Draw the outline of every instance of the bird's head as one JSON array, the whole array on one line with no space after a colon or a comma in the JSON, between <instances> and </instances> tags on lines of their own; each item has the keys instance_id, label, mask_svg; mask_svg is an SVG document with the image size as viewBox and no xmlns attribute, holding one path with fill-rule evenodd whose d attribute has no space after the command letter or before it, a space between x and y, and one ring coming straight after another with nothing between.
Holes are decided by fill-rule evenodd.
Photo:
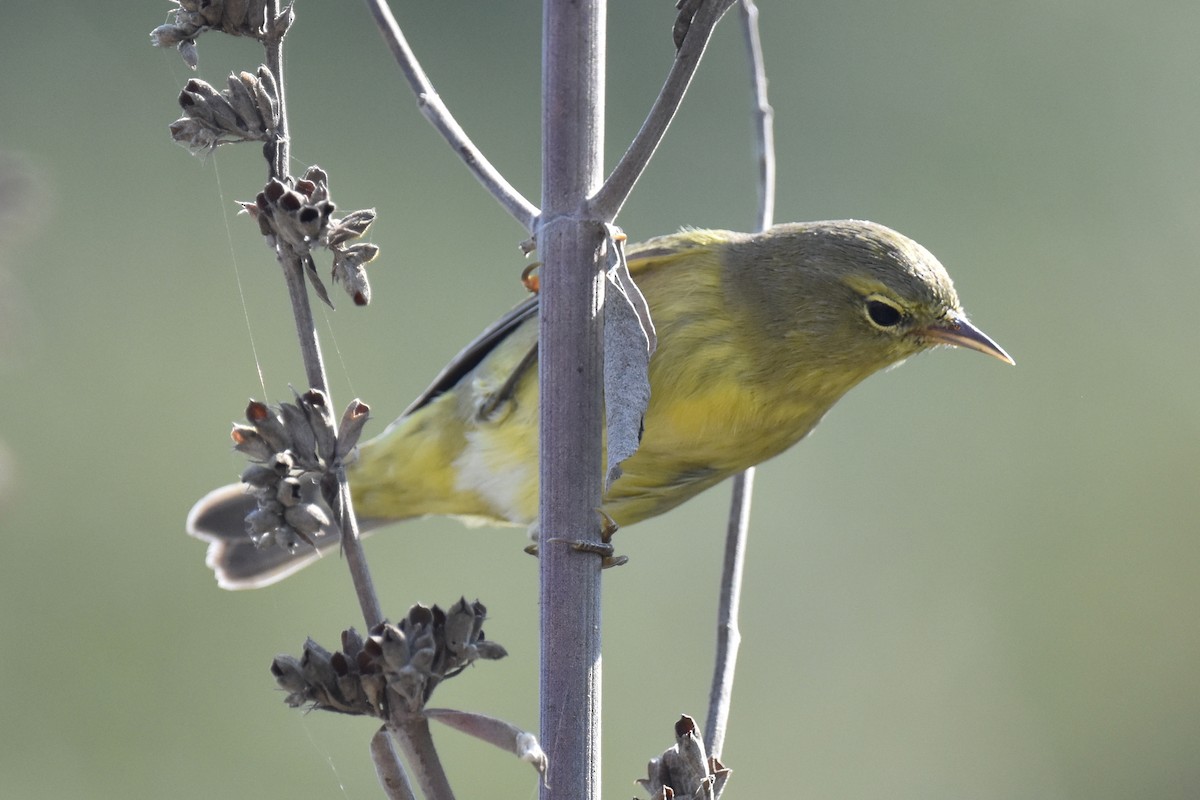
<instances>
[{"instance_id":1,"label":"bird's head","mask_svg":"<svg viewBox=\"0 0 1200 800\"><path fill-rule=\"evenodd\" d=\"M730 242L725 256L727 291L761 327L757 333L775 345L790 350L801 369L853 376L854 382L921 351L943 344L972 349L1012 364L1013 360L998 344L971 323L963 311L949 275L937 259L922 245L884 226L865 221L846 220L779 225L759 234L745 235Z\"/></svg>"}]
</instances>

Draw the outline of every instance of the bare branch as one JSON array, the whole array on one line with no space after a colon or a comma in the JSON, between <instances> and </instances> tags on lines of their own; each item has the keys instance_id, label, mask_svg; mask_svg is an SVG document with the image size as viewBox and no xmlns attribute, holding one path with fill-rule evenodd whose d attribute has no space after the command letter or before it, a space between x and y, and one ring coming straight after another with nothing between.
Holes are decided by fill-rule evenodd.
<instances>
[{"instance_id":1,"label":"bare branch","mask_svg":"<svg viewBox=\"0 0 1200 800\"><path fill-rule=\"evenodd\" d=\"M754 96L754 113L756 154L758 161L758 230L765 230L773 225L776 176L775 172L774 111L768 100L768 84L759 28L759 11L753 0L741 0L740 8L743 34L751 69L751 77Z\"/></svg>"},{"instance_id":2,"label":"bare branch","mask_svg":"<svg viewBox=\"0 0 1200 800\"><path fill-rule=\"evenodd\" d=\"M377 777L389 800L417 800L413 790L386 726L380 728L372 738L370 744L371 754L376 767Z\"/></svg>"},{"instance_id":3,"label":"bare branch","mask_svg":"<svg viewBox=\"0 0 1200 800\"><path fill-rule=\"evenodd\" d=\"M388 46L418 99L418 105L423 116L438 130L488 192L530 233L540 211L513 187L473 143L444 104L417 60L385 0L365 0L368 8Z\"/></svg>"},{"instance_id":4,"label":"bare branch","mask_svg":"<svg viewBox=\"0 0 1200 800\"><path fill-rule=\"evenodd\" d=\"M454 796L433 743L427 719L421 715L411 715L398 723L394 721L387 725L393 739L399 746L416 779L426 800L454 800Z\"/></svg>"},{"instance_id":5,"label":"bare branch","mask_svg":"<svg viewBox=\"0 0 1200 800\"><path fill-rule=\"evenodd\" d=\"M734 478L726 541L718 616L717 647L705 738L708 751L714 758L721 755L729 717L735 668L740 639L738 616L755 469L751 467ZM755 104L756 145L758 160L758 230L764 230L772 225L775 189L775 172L773 112L767 98L767 81L758 23L758 10L752 0L741 0L741 21L749 59Z\"/></svg>"},{"instance_id":6,"label":"bare branch","mask_svg":"<svg viewBox=\"0 0 1200 800\"><path fill-rule=\"evenodd\" d=\"M468 734L510 753L532 766L544 777L548 767L548 760L535 736L503 720L479 713L450 709L426 708L424 712L426 718L438 721L461 732Z\"/></svg>"},{"instance_id":7,"label":"bare branch","mask_svg":"<svg viewBox=\"0 0 1200 800\"><path fill-rule=\"evenodd\" d=\"M734 477L723 564L717 626L717 643L704 740L709 753L719 758L723 747L731 705L735 668L741 637L738 623L745 556L755 469L752 467Z\"/></svg>"},{"instance_id":8,"label":"bare branch","mask_svg":"<svg viewBox=\"0 0 1200 800\"><path fill-rule=\"evenodd\" d=\"M330 396L324 364L304 278L304 261L301 255L276 236L274 250L282 268L292 307L308 385ZM338 501L333 509L341 532L341 544L366 624L369 629L383 620L383 614L364 555L344 469L337 469ZM277 37L265 44L267 65L277 84L279 118L278 137L268 149L270 154L270 177L283 181L288 178L289 148L287 113L283 67L283 37ZM272 0L271 16L279 14L278 0Z\"/></svg>"},{"instance_id":9,"label":"bare branch","mask_svg":"<svg viewBox=\"0 0 1200 800\"><path fill-rule=\"evenodd\" d=\"M689 86L717 22L736 0L708 0L701 4L691 21L662 88L641 128L621 159L596 194L589 198L588 205L592 215L603 222L613 222L660 143L676 113Z\"/></svg>"}]
</instances>

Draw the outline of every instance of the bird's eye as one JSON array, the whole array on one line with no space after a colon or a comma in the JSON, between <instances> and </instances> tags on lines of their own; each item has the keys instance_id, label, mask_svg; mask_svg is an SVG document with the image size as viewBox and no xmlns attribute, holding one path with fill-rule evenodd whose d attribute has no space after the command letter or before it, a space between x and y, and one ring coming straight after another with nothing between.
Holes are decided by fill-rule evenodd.
<instances>
[{"instance_id":1,"label":"bird's eye","mask_svg":"<svg viewBox=\"0 0 1200 800\"><path fill-rule=\"evenodd\" d=\"M904 315L901 309L893 303L878 296L873 296L867 299L865 306L866 314L871 323L880 328L892 328L900 323Z\"/></svg>"}]
</instances>

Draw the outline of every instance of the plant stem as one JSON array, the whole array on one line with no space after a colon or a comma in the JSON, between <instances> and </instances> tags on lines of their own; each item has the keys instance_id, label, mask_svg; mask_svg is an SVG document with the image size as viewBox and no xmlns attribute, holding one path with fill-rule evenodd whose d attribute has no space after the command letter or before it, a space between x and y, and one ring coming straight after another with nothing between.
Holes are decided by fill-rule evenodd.
<instances>
[{"instance_id":1,"label":"plant stem","mask_svg":"<svg viewBox=\"0 0 1200 800\"><path fill-rule=\"evenodd\" d=\"M740 4L742 27L750 68L754 105L755 141L758 166L758 230L765 230L773 225L776 180L774 134L774 111L768 100L768 83L761 41L758 9L753 0L742 0Z\"/></svg>"},{"instance_id":2,"label":"plant stem","mask_svg":"<svg viewBox=\"0 0 1200 800\"><path fill-rule=\"evenodd\" d=\"M372 738L370 744L372 758L376 766L377 777L389 800L417 800L412 787L402 766L388 727L384 726L380 728Z\"/></svg>"},{"instance_id":3,"label":"plant stem","mask_svg":"<svg viewBox=\"0 0 1200 800\"><path fill-rule=\"evenodd\" d=\"M727 528L718 616L716 652L704 738L706 749L710 756L719 757L722 751L728 723L736 662L741 638L738 622L746 546L748 535L754 472L752 467L734 477L729 519Z\"/></svg>"},{"instance_id":4,"label":"plant stem","mask_svg":"<svg viewBox=\"0 0 1200 800\"><path fill-rule=\"evenodd\" d=\"M542 260L539 333L540 429L540 473L541 741L549 757L550 773L541 790L541 800L597 800L600 796L600 557L571 548L564 540L599 544L602 464L602 332L603 266L600 256L602 225L581 216L585 200L599 185L602 175L605 31L605 0L545 0L543 7L542 113L543 117L543 212L536 235Z\"/></svg>"},{"instance_id":5,"label":"plant stem","mask_svg":"<svg viewBox=\"0 0 1200 800\"><path fill-rule=\"evenodd\" d=\"M492 195L528 232L532 232L539 210L513 187L473 143L444 104L411 49L386 0L366 0L367 5L384 39L418 99L418 103L421 113L442 135L479 181Z\"/></svg>"},{"instance_id":6,"label":"plant stem","mask_svg":"<svg viewBox=\"0 0 1200 800\"><path fill-rule=\"evenodd\" d=\"M590 212L603 222L613 222L660 143L676 113L699 64L716 24L735 0L711 0L701 5L674 60L658 96L639 131L616 166L600 188L589 200Z\"/></svg>"},{"instance_id":7,"label":"plant stem","mask_svg":"<svg viewBox=\"0 0 1200 800\"><path fill-rule=\"evenodd\" d=\"M399 746L426 800L454 800L454 796L432 740L428 720L422 716L414 715L398 721L391 721L388 727L393 739Z\"/></svg>"},{"instance_id":8,"label":"plant stem","mask_svg":"<svg viewBox=\"0 0 1200 800\"><path fill-rule=\"evenodd\" d=\"M710 755L719 758L722 751L729 717L735 668L740 639L738 618L755 469L752 467L734 477L723 567L717 629L717 648L705 736L706 749ZM741 0L741 21L746 44L754 95L756 140L758 168L758 230L764 230L772 225L775 189L775 165L772 109L767 99L767 82L758 23L758 11L753 0Z\"/></svg>"},{"instance_id":9,"label":"plant stem","mask_svg":"<svg viewBox=\"0 0 1200 800\"><path fill-rule=\"evenodd\" d=\"M320 390L332 401L304 276L303 256L277 239L275 243L276 254L283 272L294 316L298 339L309 388ZM358 600L368 629L383 621L383 615L363 553L350 493L344 471L339 469L337 474L339 497L334 509L341 532L341 545L347 561ZM277 84L280 121L276 140L267 148L270 176L284 182L289 176L289 140L283 66L283 37L265 43L267 65ZM270 11L272 17L278 13L279 0L271 0Z\"/></svg>"}]
</instances>

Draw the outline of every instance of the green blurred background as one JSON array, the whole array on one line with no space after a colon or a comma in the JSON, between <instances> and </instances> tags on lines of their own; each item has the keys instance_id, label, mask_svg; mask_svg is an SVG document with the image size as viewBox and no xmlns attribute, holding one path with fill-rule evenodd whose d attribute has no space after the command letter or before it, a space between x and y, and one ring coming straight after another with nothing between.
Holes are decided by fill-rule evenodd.
<instances>
[{"instance_id":1,"label":"green blurred background","mask_svg":"<svg viewBox=\"0 0 1200 800\"><path fill-rule=\"evenodd\" d=\"M856 216L887 223L922 241L949 267L971 316L1017 358L1016 369L957 350L925 355L856 389L804 445L760 469L743 607L744 648L725 758L735 771L729 797L900 798L1192 798L1200 796L1200 520L1197 218L1200 213L1200 5L1189 2L762 2L778 137L780 221ZM166 19L167 3L9 3L0 30L0 140L5 178L0 233L0 528L7 548L0 564L0 796L16 798L380 797L368 757L369 721L287 710L266 668L276 652L297 652L308 634L330 645L358 615L344 568L331 561L268 591L219 592L181 523L193 499L241 471L226 434L249 396L262 397L250 329L272 401L303 380L278 268L233 202L252 198L265 178L257 147L225 148L201 161L168 140L178 89L191 76L175 53L152 50L146 32ZM320 320L338 406L362 396L381 429L468 339L520 297L520 230L492 203L423 120L359 3L300 1L287 59L296 169L322 164L341 208L378 207L373 306L364 311L343 300ZM605 576L605 796L632 797L647 759L669 745L677 714L705 715L726 487L618 537L632 563ZM521 534L430 519L381 536L368 549L386 609L479 596L492 612L488 632L512 653L442 687L434 704L475 709L536 728L536 567ZM397 2L395 10L444 98L491 159L536 202L539 179L539 3ZM686 225L751 227L754 205L749 95L736 19L725 20L671 133L619 221L635 240ZM609 164L636 129L671 59L672 3L616 0L610 5ZM533 771L473 740L435 730L461 797L535 797ZM261 61L256 45L212 35L200 39L201 76L213 83Z\"/></svg>"}]
</instances>

